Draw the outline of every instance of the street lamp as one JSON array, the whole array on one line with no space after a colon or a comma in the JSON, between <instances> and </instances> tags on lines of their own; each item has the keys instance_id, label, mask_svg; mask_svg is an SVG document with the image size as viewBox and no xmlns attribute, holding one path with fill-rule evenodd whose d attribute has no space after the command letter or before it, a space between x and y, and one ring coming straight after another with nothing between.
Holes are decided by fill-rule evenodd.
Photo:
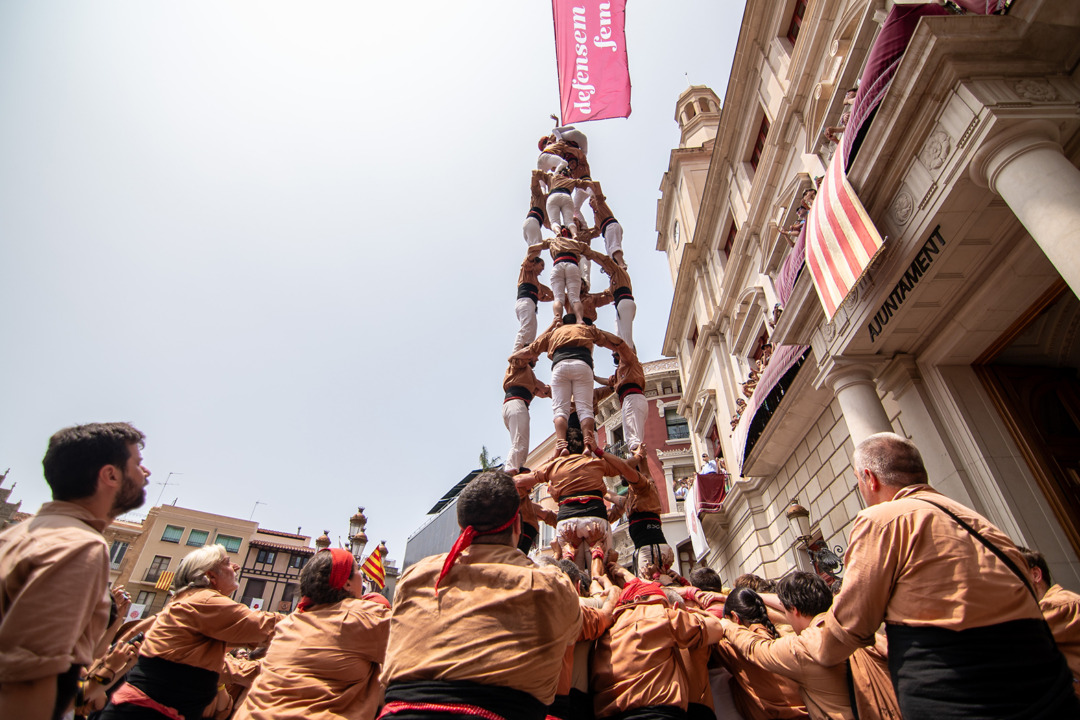
<instances>
[{"instance_id":1,"label":"street lamp","mask_svg":"<svg viewBox=\"0 0 1080 720\"><path fill-rule=\"evenodd\" d=\"M834 553L826 544L813 541L811 533L810 513L806 508L799 504L797 498L793 498L785 513L787 519L804 551L809 555L816 571L825 578L830 585L839 580L837 573L842 572L843 564L840 556L843 552L843 547L837 546Z\"/></svg>"},{"instance_id":2,"label":"street lamp","mask_svg":"<svg viewBox=\"0 0 1080 720\"><path fill-rule=\"evenodd\" d=\"M362 562L362 555L368 539L365 531L367 519L363 512L364 507L358 507L358 511L350 518L349 531L349 537L350 549L357 562Z\"/></svg>"}]
</instances>

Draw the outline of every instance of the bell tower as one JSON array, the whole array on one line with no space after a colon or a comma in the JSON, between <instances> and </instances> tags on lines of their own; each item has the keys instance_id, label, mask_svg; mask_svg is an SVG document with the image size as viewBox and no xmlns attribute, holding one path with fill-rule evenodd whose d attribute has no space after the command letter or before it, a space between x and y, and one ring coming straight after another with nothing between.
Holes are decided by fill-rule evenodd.
<instances>
[{"instance_id":1,"label":"bell tower","mask_svg":"<svg viewBox=\"0 0 1080 720\"><path fill-rule=\"evenodd\" d=\"M693 85L686 89L677 100L675 118L681 130L680 143L681 148L701 147L706 142L714 138L717 132L721 114L720 100L711 88L703 85Z\"/></svg>"}]
</instances>

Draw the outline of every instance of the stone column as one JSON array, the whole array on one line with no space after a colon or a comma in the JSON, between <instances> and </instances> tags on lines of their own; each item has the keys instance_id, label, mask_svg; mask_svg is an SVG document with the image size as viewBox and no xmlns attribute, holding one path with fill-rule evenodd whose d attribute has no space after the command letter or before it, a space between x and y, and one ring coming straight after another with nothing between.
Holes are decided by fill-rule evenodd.
<instances>
[{"instance_id":1,"label":"stone column","mask_svg":"<svg viewBox=\"0 0 1080 720\"><path fill-rule=\"evenodd\" d=\"M1024 122L990 139L976 154L969 171L976 183L988 187L1002 197L1075 294L1080 294L1080 172L1064 155L1059 140L1059 130L1052 122L1042 120Z\"/></svg>"},{"instance_id":2,"label":"stone column","mask_svg":"<svg viewBox=\"0 0 1080 720\"><path fill-rule=\"evenodd\" d=\"M893 428L876 389L876 383L869 368L858 365L846 365L837 367L830 372L827 379L832 386L842 411L852 442L856 445L868 436L880 432L892 432Z\"/></svg>"}]
</instances>

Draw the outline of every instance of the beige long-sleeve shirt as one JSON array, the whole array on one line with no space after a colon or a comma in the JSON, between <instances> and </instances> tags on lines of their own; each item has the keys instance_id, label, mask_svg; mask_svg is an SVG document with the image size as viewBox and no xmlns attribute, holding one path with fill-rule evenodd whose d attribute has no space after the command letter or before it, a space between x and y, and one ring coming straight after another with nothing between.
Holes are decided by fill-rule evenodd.
<instances>
[{"instance_id":1,"label":"beige long-sleeve shirt","mask_svg":"<svg viewBox=\"0 0 1080 720\"><path fill-rule=\"evenodd\" d=\"M722 662L732 674L731 687L735 705L745 720L762 720L806 718L807 714L797 683L749 660L738 651L731 642L723 642L718 645L718 652ZM755 623L747 629L754 637L769 640L773 639L765 627ZM783 637L798 638L793 635Z\"/></svg>"},{"instance_id":2,"label":"beige long-sleeve shirt","mask_svg":"<svg viewBox=\"0 0 1080 720\"><path fill-rule=\"evenodd\" d=\"M725 636L741 657L757 667L796 682L808 713L813 720L853 720L846 679L846 670L844 664L828 667L822 666L813 661L801 646L795 642L798 636L788 635L775 639L735 624L725 624ZM812 624L824 624L824 616L818 616Z\"/></svg>"},{"instance_id":3,"label":"beige long-sleeve shirt","mask_svg":"<svg viewBox=\"0 0 1080 720\"><path fill-rule=\"evenodd\" d=\"M596 716L602 718L632 709L656 705L676 706L685 710L689 701L697 702L687 672L678 649L695 649L712 644L721 637L723 631L718 620L705 614L667 607L664 598L651 596L616 609L614 624L597 642L591 674Z\"/></svg>"},{"instance_id":4,"label":"beige long-sleeve shirt","mask_svg":"<svg viewBox=\"0 0 1080 720\"><path fill-rule=\"evenodd\" d=\"M856 516L849 543L844 584L821 628L809 628L800 636L811 657L825 665L839 664L857 648L872 644L882 621L917 627L935 627L957 630L993 625L1019 619L1042 618L1041 612L1026 588L1007 566L940 509L918 499L922 496L948 508L1013 559L1015 565L1025 572L1028 566L1010 539L990 522L972 510L922 484L905 487L891 500L866 508Z\"/></svg>"},{"instance_id":5,"label":"beige long-sleeve shirt","mask_svg":"<svg viewBox=\"0 0 1080 720\"><path fill-rule=\"evenodd\" d=\"M566 647L576 641L583 623L577 594L564 573L556 567L539 567L513 546L474 543L463 551L442 581L437 596L434 587L447 555L430 556L410 567L400 578L395 591L385 669L382 678L385 685L418 680L463 681L510 688L528 693L545 705L554 700Z\"/></svg>"},{"instance_id":6,"label":"beige long-sleeve shirt","mask_svg":"<svg viewBox=\"0 0 1080 720\"><path fill-rule=\"evenodd\" d=\"M390 609L378 603L363 599L348 598L338 603L316 606L303 613L293 613L279 624L259 676L233 720L373 720L383 695L379 674L388 643Z\"/></svg>"},{"instance_id":7,"label":"beige long-sleeve shirt","mask_svg":"<svg viewBox=\"0 0 1080 720\"><path fill-rule=\"evenodd\" d=\"M1080 696L1080 594L1066 590L1055 584L1048 589L1039 603L1043 614L1050 628L1057 645L1063 654L1074 676L1074 690Z\"/></svg>"},{"instance_id":8,"label":"beige long-sleeve shirt","mask_svg":"<svg viewBox=\"0 0 1080 720\"><path fill-rule=\"evenodd\" d=\"M222 670L227 645L262 645L273 636L277 622L285 616L276 613L253 610L209 588L198 588L177 595L157 616L140 648L140 656L155 657L216 672Z\"/></svg>"},{"instance_id":9,"label":"beige long-sleeve shirt","mask_svg":"<svg viewBox=\"0 0 1080 720\"><path fill-rule=\"evenodd\" d=\"M108 518L97 518L79 504L55 501L44 504L35 516L0 533L0 683L30 681L63 673L73 665L88 666L94 659L94 651L107 628L110 603L106 593L108 584L108 547L100 532L109 524Z\"/></svg>"}]
</instances>

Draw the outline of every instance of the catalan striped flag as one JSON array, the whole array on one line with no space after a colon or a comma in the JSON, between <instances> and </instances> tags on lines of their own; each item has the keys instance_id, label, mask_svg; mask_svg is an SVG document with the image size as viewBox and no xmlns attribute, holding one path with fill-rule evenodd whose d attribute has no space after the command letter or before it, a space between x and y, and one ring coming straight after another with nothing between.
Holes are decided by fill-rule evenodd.
<instances>
[{"instance_id":1,"label":"catalan striped flag","mask_svg":"<svg viewBox=\"0 0 1080 720\"><path fill-rule=\"evenodd\" d=\"M162 571L155 585L155 589L164 591L168 591L171 587L175 574L173 571Z\"/></svg>"},{"instance_id":2,"label":"catalan striped flag","mask_svg":"<svg viewBox=\"0 0 1080 720\"><path fill-rule=\"evenodd\" d=\"M361 567L362 572L377 585L380 590L385 586L385 567L382 555L378 547L366 558Z\"/></svg>"},{"instance_id":3,"label":"catalan striped flag","mask_svg":"<svg viewBox=\"0 0 1080 720\"><path fill-rule=\"evenodd\" d=\"M806 258L816 289L828 319L831 321L841 303L859 280L883 244L881 236L846 177L843 165L850 133L845 133L822 180L807 221Z\"/></svg>"}]
</instances>

